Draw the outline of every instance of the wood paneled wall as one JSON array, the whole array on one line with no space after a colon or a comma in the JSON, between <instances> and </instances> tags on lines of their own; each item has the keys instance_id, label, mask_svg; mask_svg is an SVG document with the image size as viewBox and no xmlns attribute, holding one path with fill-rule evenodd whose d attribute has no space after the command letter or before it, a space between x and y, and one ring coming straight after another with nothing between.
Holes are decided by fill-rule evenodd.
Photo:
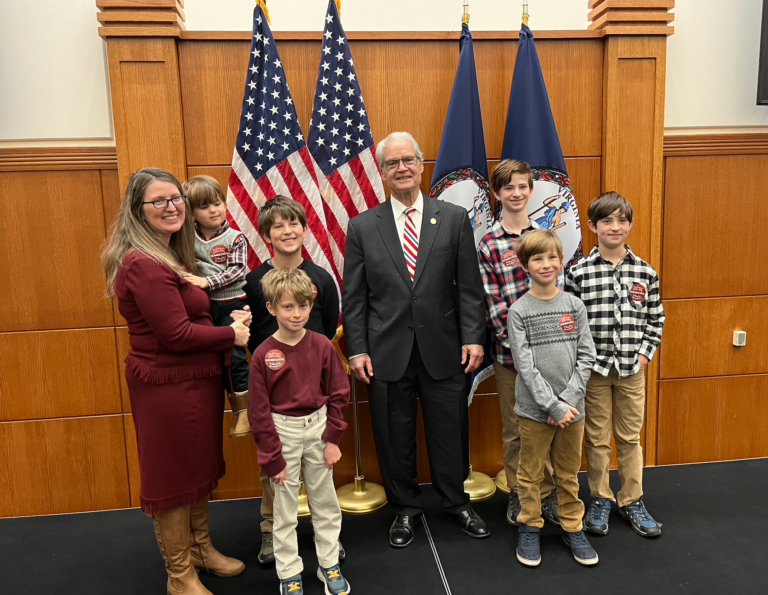
<instances>
[{"instance_id":1,"label":"wood paneled wall","mask_svg":"<svg viewBox=\"0 0 768 595\"><path fill-rule=\"evenodd\" d=\"M658 423L658 464L685 463L768 456L768 432L764 413L768 404L768 325L764 311L768 304L768 279L763 264L768 238L763 229L768 210L761 183L768 168L768 145L742 135L737 139L723 138L716 143L710 138L673 139L671 155L666 158L666 166L662 270L662 292L667 318L660 354L660 377ZM746 347L733 347L731 337L736 329L747 333Z\"/></svg>"},{"instance_id":2,"label":"wood paneled wall","mask_svg":"<svg viewBox=\"0 0 768 595\"><path fill-rule=\"evenodd\" d=\"M17 166L13 158L0 164L0 195L15 197L6 203L12 223L1 230L0 270L10 271L0 289L0 322L0 476L11 478L14 489L0 494L0 516L103 509L137 505L140 485L135 434L124 374L129 335L115 305L103 297L104 283L98 252L121 201L120 195L131 172L148 165L168 169L181 179L202 173L211 174L226 185L242 98L249 41L115 36L107 39L118 160L115 167L52 159L50 169ZM537 40L537 46L576 199L584 219L588 202L609 186L625 191L638 204L635 227L639 254L654 257L654 234L658 227L660 120L663 114L664 43L661 38L640 36L630 39L562 36ZM420 141L426 160L423 188L429 187L458 58L457 40L434 37L430 39L356 39L350 42L375 140L394 130L408 130ZM517 39L485 38L474 41L489 163L492 168L500 156ZM494 475L501 469L500 417L493 379L483 385L470 410L473 468ZM294 39L277 42L302 127L308 129L321 44L319 40ZM255 445L250 439L225 440L228 473L213 497L228 498L261 495ZM359 387L363 469L368 480L380 481L364 389ZM335 475L338 485L354 480L354 435L346 433ZM423 434L419 434L420 478L428 482L429 474ZM586 251L596 240L585 225L581 228ZM649 377L649 399L656 399L656 377ZM638 163L654 172L649 176L633 173ZM648 451L656 446L655 430ZM656 427L655 412L648 426Z\"/></svg>"}]
</instances>

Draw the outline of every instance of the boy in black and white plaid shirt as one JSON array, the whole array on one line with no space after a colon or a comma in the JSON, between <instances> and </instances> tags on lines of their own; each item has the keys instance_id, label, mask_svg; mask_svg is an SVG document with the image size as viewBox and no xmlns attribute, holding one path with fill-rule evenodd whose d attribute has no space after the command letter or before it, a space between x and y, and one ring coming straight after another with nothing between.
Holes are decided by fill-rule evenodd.
<instances>
[{"instance_id":1,"label":"boy in black and white plaid shirt","mask_svg":"<svg viewBox=\"0 0 768 595\"><path fill-rule=\"evenodd\" d=\"M660 296L658 275L652 267L634 254L624 243L632 226L633 212L629 202L615 192L606 192L593 201L588 208L589 228L597 234L599 245L586 257L570 268L566 275L566 290L584 301L597 354L597 360L587 386L585 402L586 414L585 435L589 485L592 499L584 520L585 529L596 534L607 534L611 502L617 501L609 485L610 441L612 428L616 444L621 490L617 496L620 515L628 520L638 534L648 537L660 536L662 524L655 521L647 511L643 501L642 478L643 459L640 435L644 419L645 397L645 368L654 355L660 342L665 317Z\"/></svg>"}]
</instances>

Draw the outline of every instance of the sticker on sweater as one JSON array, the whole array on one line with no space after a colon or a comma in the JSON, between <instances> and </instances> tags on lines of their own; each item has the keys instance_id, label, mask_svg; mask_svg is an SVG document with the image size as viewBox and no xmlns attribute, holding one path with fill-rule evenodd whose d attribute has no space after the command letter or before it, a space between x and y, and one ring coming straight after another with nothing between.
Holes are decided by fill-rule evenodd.
<instances>
[{"instance_id":1,"label":"sticker on sweater","mask_svg":"<svg viewBox=\"0 0 768 595\"><path fill-rule=\"evenodd\" d=\"M311 285L313 295L313 299L316 299L318 294L318 290L316 285L313 282Z\"/></svg>"},{"instance_id":2,"label":"sticker on sweater","mask_svg":"<svg viewBox=\"0 0 768 595\"><path fill-rule=\"evenodd\" d=\"M632 298L635 302L639 302L643 300L646 296L646 290L644 286L639 283L635 283L630 290L630 294Z\"/></svg>"},{"instance_id":3,"label":"sticker on sweater","mask_svg":"<svg viewBox=\"0 0 768 595\"><path fill-rule=\"evenodd\" d=\"M221 265L225 265L227 261L228 250L226 246L222 245L217 245L212 247L210 251L210 257L212 261L216 264Z\"/></svg>"},{"instance_id":4,"label":"sticker on sweater","mask_svg":"<svg viewBox=\"0 0 768 595\"><path fill-rule=\"evenodd\" d=\"M277 349L273 349L268 352L265 356L265 365L272 370L278 370L282 368L285 364L285 356L282 351Z\"/></svg>"},{"instance_id":5,"label":"sticker on sweater","mask_svg":"<svg viewBox=\"0 0 768 595\"><path fill-rule=\"evenodd\" d=\"M503 253L501 258L502 264L506 267L510 267L515 266L518 262L518 258L513 250L509 250Z\"/></svg>"},{"instance_id":6,"label":"sticker on sweater","mask_svg":"<svg viewBox=\"0 0 768 595\"><path fill-rule=\"evenodd\" d=\"M570 333L574 332L576 328L576 324L574 319L572 315L568 314L563 314L559 320L559 324L564 333Z\"/></svg>"}]
</instances>

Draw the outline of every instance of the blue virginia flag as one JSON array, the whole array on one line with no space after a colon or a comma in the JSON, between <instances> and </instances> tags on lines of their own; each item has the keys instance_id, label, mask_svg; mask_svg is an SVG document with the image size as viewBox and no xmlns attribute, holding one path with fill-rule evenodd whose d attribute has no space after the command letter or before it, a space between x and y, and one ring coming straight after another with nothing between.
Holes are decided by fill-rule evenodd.
<instances>
[{"instance_id":1,"label":"blue virginia flag","mask_svg":"<svg viewBox=\"0 0 768 595\"><path fill-rule=\"evenodd\" d=\"M565 164L532 32L524 24L520 32L519 45L514 71L501 158L521 160L529 163L533 169L534 191L528 205L529 216L544 228L556 231L563 244L566 263L572 263L582 257L582 248L579 216ZM501 205L497 203L495 216L499 218Z\"/></svg>"},{"instance_id":2,"label":"blue virginia flag","mask_svg":"<svg viewBox=\"0 0 768 595\"><path fill-rule=\"evenodd\" d=\"M431 186L430 197L435 198L463 206L468 212L474 234L476 247L492 225L487 162L472 37L465 22L460 39L460 56ZM473 375L470 402L478 385L493 374L489 349L486 345L486 357L480 368Z\"/></svg>"}]
</instances>

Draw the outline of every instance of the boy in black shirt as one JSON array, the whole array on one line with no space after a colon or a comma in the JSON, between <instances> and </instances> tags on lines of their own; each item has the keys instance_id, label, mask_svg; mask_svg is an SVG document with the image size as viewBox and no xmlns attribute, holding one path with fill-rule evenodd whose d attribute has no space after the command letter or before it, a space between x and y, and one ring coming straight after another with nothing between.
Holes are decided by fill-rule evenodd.
<instances>
[{"instance_id":1,"label":"boy in black shirt","mask_svg":"<svg viewBox=\"0 0 768 595\"><path fill-rule=\"evenodd\" d=\"M259 212L258 222L259 232L266 243L273 246L274 256L246 275L244 291L253 316L248 349L253 354L261 343L277 331L278 325L275 317L268 312L260 281L269 272L276 269L300 269L308 275L312 284L314 303L305 328L333 339L339 324L339 293L333 277L322 268L302 257L302 248L307 232L306 212L301 204L289 198L279 195L266 202ZM274 561L273 546L273 512L274 492L269 478L262 468L260 475L263 492L261 513L264 520L261 525L262 543L258 558L260 564L268 564ZM345 552L340 546L339 559L344 560Z\"/></svg>"}]
</instances>

